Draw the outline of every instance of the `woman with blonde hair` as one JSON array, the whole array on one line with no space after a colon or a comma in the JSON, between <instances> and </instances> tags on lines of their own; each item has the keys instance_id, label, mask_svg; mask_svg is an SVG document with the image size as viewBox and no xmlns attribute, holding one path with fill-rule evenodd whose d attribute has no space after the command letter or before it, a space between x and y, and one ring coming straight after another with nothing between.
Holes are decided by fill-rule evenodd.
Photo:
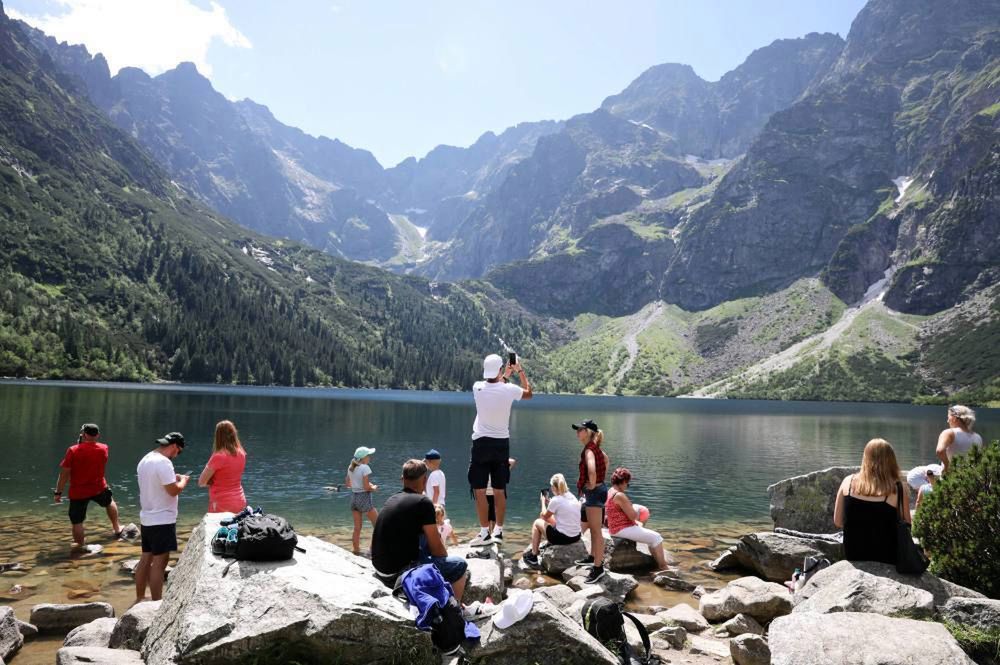
<instances>
[{"instance_id":1,"label":"woman with blonde hair","mask_svg":"<svg viewBox=\"0 0 1000 665\"><path fill-rule=\"evenodd\" d=\"M580 457L579 470L580 474L577 483L577 489L583 504L581 511L581 531L589 529L591 541L591 555L577 561L578 564L592 564L586 583L593 583L600 579L605 573L603 565L605 547L602 530L604 518L604 509L608 494L606 479L609 456L601 447L604 437L603 432L593 420L589 419L571 426L576 432L579 443L583 446Z\"/></svg>"},{"instance_id":2,"label":"woman with blonde hair","mask_svg":"<svg viewBox=\"0 0 1000 665\"><path fill-rule=\"evenodd\" d=\"M198 480L199 486L209 488L209 512L228 512L237 513L243 510L247 505L245 494L241 483L246 461L246 453L240 441L235 425L230 420L223 420L216 424L213 446L213 452Z\"/></svg>"},{"instance_id":3,"label":"woman with blonde hair","mask_svg":"<svg viewBox=\"0 0 1000 665\"><path fill-rule=\"evenodd\" d=\"M975 413L971 408L961 405L949 406L947 420L948 428L940 433L936 449L936 453L943 465L943 473L947 473L954 458L959 455L965 454L973 447L982 445L982 437L973 431L976 418Z\"/></svg>"},{"instance_id":4,"label":"woman with blonde hair","mask_svg":"<svg viewBox=\"0 0 1000 665\"><path fill-rule=\"evenodd\" d=\"M860 472L846 476L837 492L834 511L834 524L839 528L843 528L845 559L853 561L875 561L891 564L897 564L896 524L899 517L907 523L911 522L908 488L900 480L901 474L893 448L889 442L877 438L869 441L864 450Z\"/></svg>"},{"instance_id":5,"label":"woman with blonde hair","mask_svg":"<svg viewBox=\"0 0 1000 665\"><path fill-rule=\"evenodd\" d=\"M522 558L533 568L539 565L538 556L543 536L551 545L566 545L578 542L581 536L581 523L579 517L580 508L579 503L570 493L564 474L558 473L550 478L550 499L544 490L540 497L541 508L540 517L533 522L531 548Z\"/></svg>"}]
</instances>

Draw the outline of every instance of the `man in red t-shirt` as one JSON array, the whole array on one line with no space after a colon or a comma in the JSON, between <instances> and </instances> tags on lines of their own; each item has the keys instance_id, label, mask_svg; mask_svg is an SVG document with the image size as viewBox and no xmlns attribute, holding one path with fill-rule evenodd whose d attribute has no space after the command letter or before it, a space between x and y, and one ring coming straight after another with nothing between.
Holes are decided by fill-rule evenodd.
<instances>
[{"instance_id":1,"label":"man in red t-shirt","mask_svg":"<svg viewBox=\"0 0 1000 665\"><path fill-rule=\"evenodd\" d=\"M109 457L108 446L98 441L99 429L96 424L84 424L81 429L78 443L69 447L60 465L60 473L54 493L55 503L61 503L63 490L68 480L70 485L69 494L70 503L69 512L74 542L82 547L84 543L84 526L88 505L92 501L105 508L112 524L115 537L119 537L121 533L118 510L105 477L105 467Z\"/></svg>"}]
</instances>

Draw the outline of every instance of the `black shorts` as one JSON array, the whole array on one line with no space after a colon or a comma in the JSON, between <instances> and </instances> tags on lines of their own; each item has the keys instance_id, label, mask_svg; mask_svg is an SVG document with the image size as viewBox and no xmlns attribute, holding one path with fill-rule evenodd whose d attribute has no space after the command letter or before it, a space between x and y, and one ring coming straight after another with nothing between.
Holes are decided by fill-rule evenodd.
<instances>
[{"instance_id":1,"label":"black shorts","mask_svg":"<svg viewBox=\"0 0 1000 665\"><path fill-rule=\"evenodd\" d=\"M468 474L468 480L473 490L485 489L490 483L495 491L505 489L510 475L509 462L509 439L498 439L487 437L473 439L470 463Z\"/></svg>"},{"instance_id":2,"label":"black shorts","mask_svg":"<svg viewBox=\"0 0 1000 665\"><path fill-rule=\"evenodd\" d=\"M103 508L107 508L113 500L111 488L107 488L101 493L95 496L84 499L71 499L69 507L69 517L72 524L82 524L85 520L89 503L93 501Z\"/></svg>"},{"instance_id":3,"label":"black shorts","mask_svg":"<svg viewBox=\"0 0 1000 665\"><path fill-rule=\"evenodd\" d=\"M580 540L580 534L578 534L574 537L570 537L563 534L550 524L546 524L546 540L553 545L567 545L575 543Z\"/></svg>"},{"instance_id":4,"label":"black shorts","mask_svg":"<svg viewBox=\"0 0 1000 665\"><path fill-rule=\"evenodd\" d=\"M486 498L488 506L488 522L496 522L495 506L495 502L494 495L486 495Z\"/></svg>"},{"instance_id":5,"label":"black shorts","mask_svg":"<svg viewBox=\"0 0 1000 665\"><path fill-rule=\"evenodd\" d=\"M141 551L144 553L150 553L154 555L159 555L172 552L177 550L178 546L176 534L176 524L164 524L166 525L141 526Z\"/></svg>"}]
</instances>

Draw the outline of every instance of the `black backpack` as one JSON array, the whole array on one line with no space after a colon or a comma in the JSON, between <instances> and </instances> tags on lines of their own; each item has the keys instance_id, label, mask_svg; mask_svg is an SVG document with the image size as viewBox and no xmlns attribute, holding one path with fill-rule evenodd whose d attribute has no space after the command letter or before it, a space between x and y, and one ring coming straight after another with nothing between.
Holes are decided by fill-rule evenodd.
<instances>
[{"instance_id":1,"label":"black backpack","mask_svg":"<svg viewBox=\"0 0 1000 665\"><path fill-rule=\"evenodd\" d=\"M257 561L279 561L291 559L297 547L297 536L290 524L282 517L271 514L255 514L247 517L239 523L239 537L235 554L236 560Z\"/></svg>"},{"instance_id":2,"label":"black backpack","mask_svg":"<svg viewBox=\"0 0 1000 665\"><path fill-rule=\"evenodd\" d=\"M614 643L619 655L619 661L625 665L644 664L650 663L651 646L647 629L634 615L622 611L621 605L601 596L586 601L582 609L583 625L586 631L603 644ZM644 655L636 654L627 639L625 632L625 617L635 625L643 642Z\"/></svg>"},{"instance_id":3,"label":"black backpack","mask_svg":"<svg viewBox=\"0 0 1000 665\"><path fill-rule=\"evenodd\" d=\"M430 612L430 628L432 643L443 655L452 655L460 652L463 643L466 639L465 631L466 623L462 606L451 592L444 606L439 606L435 603ZM419 569L424 574L414 578L413 593L425 593L434 597L434 592L427 587L450 587L433 564L423 564L399 574L394 584L393 595L416 605L416 598L411 597L405 584L408 574Z\"/></svg>"}]
</instances>

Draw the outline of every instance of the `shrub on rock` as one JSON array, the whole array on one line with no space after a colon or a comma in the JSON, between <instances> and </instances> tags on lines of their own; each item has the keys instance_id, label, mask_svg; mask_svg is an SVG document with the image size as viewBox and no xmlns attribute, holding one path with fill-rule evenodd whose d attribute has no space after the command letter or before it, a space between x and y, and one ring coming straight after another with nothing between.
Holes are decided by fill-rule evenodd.
<instances>
[{"instance_id":1,"label":"shrub on rock","mask_svg":"<svg viewBox=\"0 0 1000 665\"><path fill-rule=\"evenodd\" d=\"M924 497L914 522L914 533L931 557L931 571L961 585L977 590L992 598L1000 598L1000 520L996 519L1000 512L1000 445L995 440L992 444L974 448L968 453L955 459L948 473L937 483L933 492Z\"/></svg>"}]
</instances>

